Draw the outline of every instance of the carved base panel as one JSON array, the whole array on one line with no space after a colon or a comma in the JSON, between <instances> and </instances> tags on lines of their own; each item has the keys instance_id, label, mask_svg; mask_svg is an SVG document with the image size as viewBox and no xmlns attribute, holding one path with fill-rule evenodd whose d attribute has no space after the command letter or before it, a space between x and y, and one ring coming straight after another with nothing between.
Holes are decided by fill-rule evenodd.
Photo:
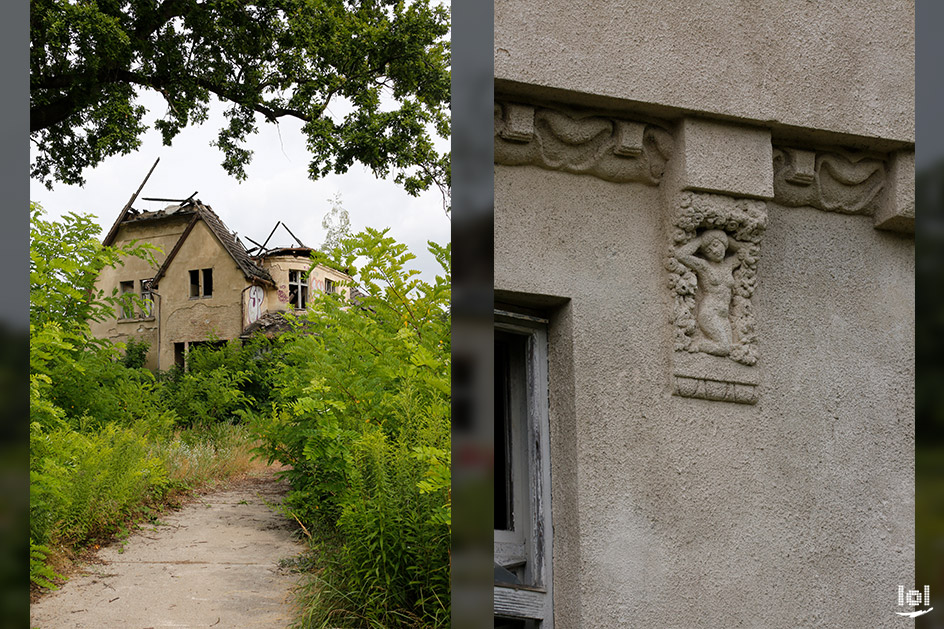
<instances>
[{"instance_id":1,"label":"carved base panel","mask_svg":"<svg viewBox=\"0 0 944 629\"><path fill-rule=\"evenodd\" d=\"M673 394L684 397L749 404L755 404L758 400L759 377L756 368L738 364L726 358L699 353L690 353L686 351L675 351L672 358L673 365L672 386Z\"/></svg>"}]
</instances>

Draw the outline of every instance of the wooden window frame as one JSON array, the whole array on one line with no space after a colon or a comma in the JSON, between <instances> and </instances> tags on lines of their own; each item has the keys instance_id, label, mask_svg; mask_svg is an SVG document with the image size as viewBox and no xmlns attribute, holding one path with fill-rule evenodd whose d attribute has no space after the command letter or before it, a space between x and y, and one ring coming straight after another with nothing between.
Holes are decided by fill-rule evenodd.
<instances>
[{"instance_id":1,"label":"wooden window frame","mask_svg":"<svg viewBox=\"0 0 944 629\"><path fill-rule=\"evenodd\" d=\"M494 583L494 613L496 617L525 620L526 626L553 629L551 490L548 384L547 319L495 310L495 330L505 335L520 336L523 343L509 353L509 415L511 426L512 531L494 530L495 564L518 571L520 584Z\"/></svg>"},{"instance_id":2,"label":"wooden window frame","mask_svg":"<svg viewBox=\"0 0 944 629\"><path fill-rule=\"evenodd\" d=\"M193 269L189 270L189 299L195 299L212 298L213 294L213 267L201 269ZM196 286L196 291L193 290Z\"/></svg>"},{"instance_id":3,"label":"wooden window frame","mask_svg":"<svg viewBox=\"0 0 944 629\"><path fill-rule=\"evenodd\" d=\"M294 302L290 299L293 308L297 310L303 310L307 308L308 300L308 283L304 277L305 271L296 269L290 269L288 283L290 296L294 287L296 289ZM294 273L296 279L292 279Z\"/></svg>"}]
</instances>

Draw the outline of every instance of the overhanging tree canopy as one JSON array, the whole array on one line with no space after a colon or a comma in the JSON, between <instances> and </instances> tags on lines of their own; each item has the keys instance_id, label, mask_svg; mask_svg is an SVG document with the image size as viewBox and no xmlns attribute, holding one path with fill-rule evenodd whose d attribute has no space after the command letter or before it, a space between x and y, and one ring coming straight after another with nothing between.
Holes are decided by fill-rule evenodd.
<instances>
[{"instance_id":1,"label":"overhanging tree canopy","mask_svg":"<svg viewBox=\"0 0 944 629\"><path fill-rule=\"evenodd\" d=\"M404 1L378 0L31 0L31 138L38 152L30 174L50 187L53 181L82 185L82 172L111 155L127 153L139 147L146 109L135 101L139 89L157 90L167 102L167 113L155 123L167 145L187 125L206 121L211 94L227 104L227 123L214 143L224 153L223 168L241 180L252 153L243 146L248 135L257 132L257 121L275 122L287 116L301 120L312 156L309 171L312 178L345 171L358 160L380 177L391 175L412 195L433 185L448 186L448 156L438 155L427 128L446 138L449 131L449 90L448 11L425 0ZM347 102L353 110L341 120L331 115L330 105Z\"/></svg>"}]
</instances>

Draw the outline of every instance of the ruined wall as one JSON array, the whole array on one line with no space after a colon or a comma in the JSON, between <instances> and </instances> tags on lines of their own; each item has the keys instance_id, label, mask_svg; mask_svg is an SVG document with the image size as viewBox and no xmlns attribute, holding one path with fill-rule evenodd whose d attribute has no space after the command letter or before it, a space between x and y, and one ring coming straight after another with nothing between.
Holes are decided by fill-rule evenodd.
<instances>
[{"instance_id":1,"label":"ruined wall","mask_svg":"<svg viewBox=\"0 0 944 629\"><path fill-rule=\"evenodd\" d=\"M124 246L135 240L148 242L160 250L153 253L156 265L152 266L143 260L134 257L124 258L124 264L102 270L95 284L108 295L118 289L120 281L134 281L135 293L140 293L140 280L153 277L160 265L165 259L185 229L190 217L183 216L155 221L130 222L122 225L113 245ZM125 342L130 338L147 341L150 345L145 365L150 369L158 369L159 339L157 312L157 306L155 306L150 317L136 317L129 319L111 318L101 322L90 322L91 332L93 336L119 342Z\"/></svg>"},{"instance_id":2,"label":"ruined wall","mask_svg":"<svg viewBox=\"0 0 944 629\"><path fill-rule=\"evenodd\" d=\"M264 259L263 265L269 272L276 284L276 288L266 287L264 301L269 312L286 311L290 309L289 298L289 270L296 270L306 274L311 266L311 262L308 258L286 255L284 256L269 256ZM325 291L325 280L327 279L337 284L350 278L341 273L323 265L319 264L312 268L308 280L308 294L310 300L316 293ZM336 290L347 296L349 289L337 286Z\"/></svg>"},{"instance_id":3,"label":"ruined wall","mask_svg":"<svg viewBox=\"0 0 944 629\"><path fill-rule=\"evenodd\" d=\"M246 277L203 221L198 221L178 252L159 284L158 312L160 316L161 338L160 367L166 369L174 365L174 343L206 341L210 339L229 340L238 337L241 332L243 292L249 285ZM190 298L189 270L212 269L213 287L212 296Z\"/></svg>"},{"instance_id":4,"label":"ruined wall","mask_svg":"<svg viewBox=\"0 0 944 629\"><path fill-rule=\"evenodd\" d=\"M496 2L495 215L495 298L548 316L555 627L897 627L896 588L913 580L914 541L913 485L914 395L913 4L888 2L749 5L718 0L705 4L616 2L586 11L556 0L537 8L533 1ZM718 231L724 235L721 255L709 252Z\"/></svg>"}]
</instances>

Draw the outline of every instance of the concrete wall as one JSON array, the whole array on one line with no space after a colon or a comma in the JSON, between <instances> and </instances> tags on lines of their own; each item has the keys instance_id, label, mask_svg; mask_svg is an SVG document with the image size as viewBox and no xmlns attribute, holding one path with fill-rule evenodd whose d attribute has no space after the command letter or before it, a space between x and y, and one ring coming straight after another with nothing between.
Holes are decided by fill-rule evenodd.
<instances>
[{"instance_id":1,"label":"concrete wall","mask_svg":"<svg viewBox=\"0 0 944 629\"><path fill-rule=\"evenodd\" d=\"M685 398L672 395L670 313L663 264L665 252L659 190L645 186L619 184L527 166L496 168L496 286L505 302L534 303L534 293L566 300L566 305L546 309L552 316L550 374L555 592L555 621L557 627L735 627L747 617L762 618L764 627L831 626L891 626L896 583L909 581L913 572L913 243L910 238L875 230L867 218L772 206L756 293L761 379L759 400L753 405Z\"/></svg>"},{"instance_id":2,"label":"concrete wall","mask_svg":"<svg viewBox=\"0 0 944 629\"><path fill-rule=\"evenodd\" d=\"M555 627L893 627L901 623L895 605L898 584L914 587L914 477L913 4L893 2L742 3L596 3L592 11L556 0L496 2L495 299L548 314ZM679 264L685 246L725 215L727 237L748 252L734 275L730 323L740 355L715 356L696 349L704 333L695 319L707 290L702 277Z\"/></svg>"},{"instance_id":3,"label":"concrete wall","mask_svg":"<svg viewBox=\"0 0 944 629\"><path fill-rule=\"evenodd\" d=\"M204 222L198 221L178 252L162 279L158 290L161 337L160 368L165 370L174 364L174 343L205 341L211 339L228 340L238 337L242 330L242 313L243 291L249 287L249 281ZM213 269L213 291L210 297L190 297L189 270Z\"/></svg>"}]
</instances>

